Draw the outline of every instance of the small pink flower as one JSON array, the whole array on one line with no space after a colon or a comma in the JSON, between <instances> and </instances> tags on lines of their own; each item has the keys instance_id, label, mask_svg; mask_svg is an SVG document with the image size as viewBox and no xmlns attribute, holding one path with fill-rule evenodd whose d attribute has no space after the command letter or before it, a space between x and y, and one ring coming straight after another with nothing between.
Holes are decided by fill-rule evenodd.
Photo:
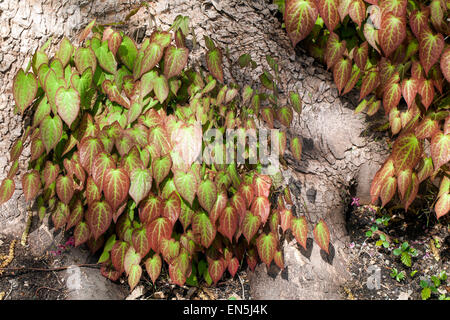
<instances>
[{"instance_id":1,"label":"small pink flower","mask_svg":"<svg viewBox=\"0 0 450 320\"><path fill-rule=\"evenodd\" d=\"M353 199L352 197L352 201L351 205L356 205L354 206L358 207L360 206L359 199L359 198L354 197Z\"/></svg>"},{"instance_id":2,"label":"small pink flower","mask_svg":"<svg viewBox=\"0 0 450 320\"><path fill-rule=\"evenodd\" d=\"M349 248L352 249L355 247L355 243L353 242L352 241L349 245Z\"/></svg>"}]
</instances>

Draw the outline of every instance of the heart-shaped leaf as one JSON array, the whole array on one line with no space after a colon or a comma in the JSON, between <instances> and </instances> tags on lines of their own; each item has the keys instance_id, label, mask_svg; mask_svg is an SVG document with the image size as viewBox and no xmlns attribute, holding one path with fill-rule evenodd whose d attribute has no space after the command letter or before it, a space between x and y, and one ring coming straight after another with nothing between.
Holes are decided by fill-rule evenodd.
<instances>
[{"instance_id":1,"label":"heart-shaped leaf","mask_svg":"<svg viewBox=\"0 0 450 320\"><path fill-rule=\"evenodd\" d=\"M316 225L313 231L315 241L316 241L320 248L326 252L328 255L329 253L329 249L330 235L329 230L324 220L320 219L318 223Z\"/></svg>"},{"instance_id":2,"label":"heart-shaped leaf","mask_svg":"<svg viewBox=\"0 0 450 320\"><path fill-rule=\"evenodd\" d=\"M36 77L30 72L26 74L23 69L20 69L16 75L13 80L13 94L17 109L19 110L21 114L26 110L33 101L36 95L38 87L38 83Z\"/></svg>"},{"instance_id":3,"label":"heart-shaped leaf","mask_svg":"<svg viewBox=\"0 0 450 320\"><path fill-rule=\"evenodd\" d=\"M77 117L80 109L80 95L75 89L71 88L66 89L62 87L57 90L55 97L56 105L58 109L58 113L64 122L70 127L73 122Z\"/></svg>"},{"instance_id":4,"label":"heart-shaped leaf","mask_svg":"<svg viewBox=\"0 0 450 320\"><path fill-rule=\"evenodd\" d=\"M188 60L189 50L186 48L178 48L172 45L170 45L166 50L164 58L164 74L168 79L177 75L179 75L186 65Z\"/></svg>"},{"instance_id":5,"label":"heart-shaped leaf","mask_svg":"<svg viewBox=\"0 0 450 320\"><path fill-rule=\"evenodd\" d=\"M113 211L115 211L127 198L130 185L130 180L126 172L123 168L114 169L110 168L105 172L104 179L103 190L105 197L106 201L110 204Z\"/></svg>"},{"instance_id":6,"label":"heart-shaped leaf","mask_svg":"<svg viewBox=\"0 0 450 320\"><path fill-rule=\"evenodd\" d=\"M263 233L259 236L256 242L256 244L259 256L264 263L269 267L274 257L277 250L277 238L272 232L268 234Z\"/></svg>"}]
</instances>

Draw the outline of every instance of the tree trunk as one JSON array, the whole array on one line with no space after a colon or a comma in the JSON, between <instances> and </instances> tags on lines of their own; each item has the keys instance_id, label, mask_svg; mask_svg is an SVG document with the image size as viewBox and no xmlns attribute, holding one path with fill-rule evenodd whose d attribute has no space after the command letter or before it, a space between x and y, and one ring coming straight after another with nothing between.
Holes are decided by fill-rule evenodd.
<instances>
[{"instance_id":1,"label":"tree trunk","mask_svg":"<svg viewBox=\"0 0 450 320\"><path fill-rule=\"evenodd\" d=\"M297 163L288 153L287 160L288 166L283 170L284 184L289 186L294 199L295 215L308 215L311 239L313 225L321 218L325 220L331 232L331 253L327 257L310 238L307 252L300 250L291 239L285 239L284 247L286 271L266 270L266 266L260 264L251 278L252 298L263 299L339 298L338 288L348 276L346 269L346 249L347 237L345 213L350 193L360 198L362 203L369 201L369 191L371 179L385 157L386 146L384 142L375 142L368 133L365 115L354 115L356 96L354 92L349 94L352 99L339 97L331 75L303 52L296 53L276 16L277 8L268 0L243 1L239 0L177 0L167 1L159 0L142 7L122 28L125 32L140 39L151 34L152 27L159 26L166 30L178 14L189 16L197 41L195 48L190 42L190 64L206 68L203 35L209 35L222 50L228 47L232 62L236 61L241 54L248 53L259 66L252 71L234 66L225 68L225 79L229 82L235 81L239 84L257 84L259 75L268 68L265 57L268 53L278 61L281 80L280 87L281 93L298 92L303 99L303 111L300 117L295 112L293 124L288 133L288 138L297 135L303 138L302 162ZM12 80L19 68L25 68L35 50L51 36L56 44L64 35L74 40L79 31L95 17L100 24L120 21L141 1L94 1L70 0L62 2L54 0L30 0L26 1L0 0L0 29L2 40L0 48L0 135L0 180L5 177L9 168L9 151L12 144L21 134L28 120L13 113L14 102L11 94ZM10 201L0 208L0 233L14 233L18 235L23 231L26 212L19 176L25 170L29 151L29 145L21 159L21 169L16 179L17 190Z\"/></svg>"}]
</instances>

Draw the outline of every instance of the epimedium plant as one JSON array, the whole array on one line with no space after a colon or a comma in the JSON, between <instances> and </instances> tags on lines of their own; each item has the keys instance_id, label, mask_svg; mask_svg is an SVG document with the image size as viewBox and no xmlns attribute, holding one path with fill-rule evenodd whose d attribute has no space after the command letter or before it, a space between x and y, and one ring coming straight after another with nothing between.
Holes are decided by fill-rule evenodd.
<instances>
[{"instance_id":1,"label":"epimedium plant","mask_svg":"<svg viewBox=\"0 0 450 320\"><path fill-rule=\"evenodd\" d=\"M340 94L345 94L358 87L360 104L356 107L355 113L367 110L367 115L372 116L382 107L389 121L384 128L389 128L395 137L391 154L374 177L371 187L372 204L380 198L383 206L393 200L397 191L402 206L407 210L417 196L420 184L424 181L442 177L434 206L437 218L446 215L450 209L450 184L448 163L450 159L450 118L449 114L450 98L448 94L450 75L450 46L445 42L450 32L448 21L450 2L444 0L275 0L284 16L284 26L294 46L301 41L313 56L332 70L334 81Z\"/></svg>"},{"instance_id":2,"label":"epimedium plant","mask_svg":"<svg viewBox=\"0 0 450 320\"><path fill-rule=\"evenodd\" d=\"M102 275L116 281L125 271L131 290L137 285L145 269L154 283L160 275L163 265L167 264L171 281L176 284L196 284L202 277L209 283L217 283L227 269L233 277L245 261L252 271L260 260L269 266L273 261L281 268L285 267L280 242L289 229L300 245L306 248L308 225L306 216L297 216L291 211L292 200L288 187L284 188L276 201L270 202L276 191L270 176L261 172L261 163L250 164L194 162L195 156L210 147L202 138L203 132L214 127L223 133L226 129L256 129L259 113L271 129L276 119L285 130L293 120L293 110L301 112L301 102L298 93L290 93L291 106L279 106L276 85L278 65L272 57L266 57L273 72L266 71L260 76L265 92L260 92L248 85L241 89L235 83L225 84L222 62L223 54L210 38L206 37L208 75L187 67L189 52L185 38L191 34L188 17L178 16L168 31L157 29L139 45L123 33L92 21L80 35L78 48L64 37L52 59L46 54L50 41L36 52L26 70L20 69L14 80L13 91L17 112L32 112L32 123L12 147L10 155L11 167L0 187L0 205L10 199L15 189L14 178L18 170L18 159L27 141L31 141L31 156L28 171L21 177L22 188L26 201L36 200L40 219L50 212L55 229L73 230L75 247L86 243L92 252L102 251L99 261ZM313 229L314 238L322 250L328 252L330 233L324 221L320 219ZM278 145L281 155L285 153L287 142L286 130L282 131L269 143ZM291 137L290 142L291 155L299 162L301 157L300 137ZM242 55L237 62L244 68L255 63L248 55ZM221 145L213 148L211 156L217 155L221 149ZM248 159L251 151L247 147L244 157Z\"/></svg>"}]
</instances>

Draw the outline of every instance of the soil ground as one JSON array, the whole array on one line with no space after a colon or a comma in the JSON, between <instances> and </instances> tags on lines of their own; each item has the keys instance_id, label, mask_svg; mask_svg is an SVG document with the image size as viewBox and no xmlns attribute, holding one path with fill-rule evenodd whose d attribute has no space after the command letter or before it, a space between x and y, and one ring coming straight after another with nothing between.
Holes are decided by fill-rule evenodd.
<instances>
[{"instance_id":1,"label":"soil ground","mask_svg":"<svg viewBox=\"0 0 450 320\"><path fill-rule=\"evenodd\" d=\"M384 210L376 212L368 206L360 206L351 211L348 217L348 229L350 237L349 250L351 254L351 262L348 268L353 278L342 289L342 293L346 295L347 299L385 300L410 299L422 299L421 294L422 288L420 284L421 280L430 281L432 276L436 276L443 272L450 275L450 217L442 217L438 223L433 213L429 214L422 213L417 215L411 214L405 215L403 210L388 212ZM411 247L417 250L417 256L412 258L411 267L404 265L400 257L393 254L394 249L398 248L404 242L408 242ZM432 293L430 299L437 299L442 296L450 297L450 280L442 281L436 292ZM386 248L376 242L380 240L380 234L384 234L390 245ZM379 285L370 285L371 276L380 274ZM399 273L403 272L405 277L397 280L391 275L394 269ZM385 226L383 223L377 224L376 220L384 216L391 217ZM369 237L366 233L373 226L377 226L379 230Z\"/></svg>"},{"instance_id":2,"label":"soil ground","mask_svg":"<svg viewBox=\"0 0 450 320\"><path fill-rule=\"evenodd\" d=\"M348 245L351 259L348 267L352 277L342 288L342 296L347 299L369 300L400 299L421 299L421 280L428 280L444 271L450 275L450 217L443 217L438 223L432 214L404 215L402 210L381 211L371 210L369 206L358 206L349 211L347 221L350 241ZM51 251L40 257L32 256L27 247L23 247L18 240L15 246L14 258L0 277L0 297L9 300L61 300L66 298L67 294L62 271L43 271L40 269L54 269L68 265L71 247L55 256ZM227 273L215 287L207 286L204 282L198 287L179 287L169 283L168 271L164 268L154 287L145 271L141 282L127 299L199 299L203 300L226 299L251 299L247 274L248 270L240 270L233 279ZM411 268L406 266L401 262L400 257L393 254L393 250L404 242L408 242L417 252L417 256L412 258ZM430 299L437 299L444 296L450 297L450 280L442 282L435 292L432 292ZM0 239L0 256L8 255L11 239ZM386 249L377 243L382 233L390 243ZM394 268L405 275L404 279L397 280L390 275ZM389 215L390 218L386 226L382 223L377 224L376 219ZM369 238L365 233L373 226L377 226L378 230ZM368 280L379 275L379 282L372 286L368 285ZM126 279L123 277L117 282L129 291ZM99 257L94 255L87 258L89 263L95 263ZM71 235L67 234L64 241Z\"/></svg>"}]
</instances>

